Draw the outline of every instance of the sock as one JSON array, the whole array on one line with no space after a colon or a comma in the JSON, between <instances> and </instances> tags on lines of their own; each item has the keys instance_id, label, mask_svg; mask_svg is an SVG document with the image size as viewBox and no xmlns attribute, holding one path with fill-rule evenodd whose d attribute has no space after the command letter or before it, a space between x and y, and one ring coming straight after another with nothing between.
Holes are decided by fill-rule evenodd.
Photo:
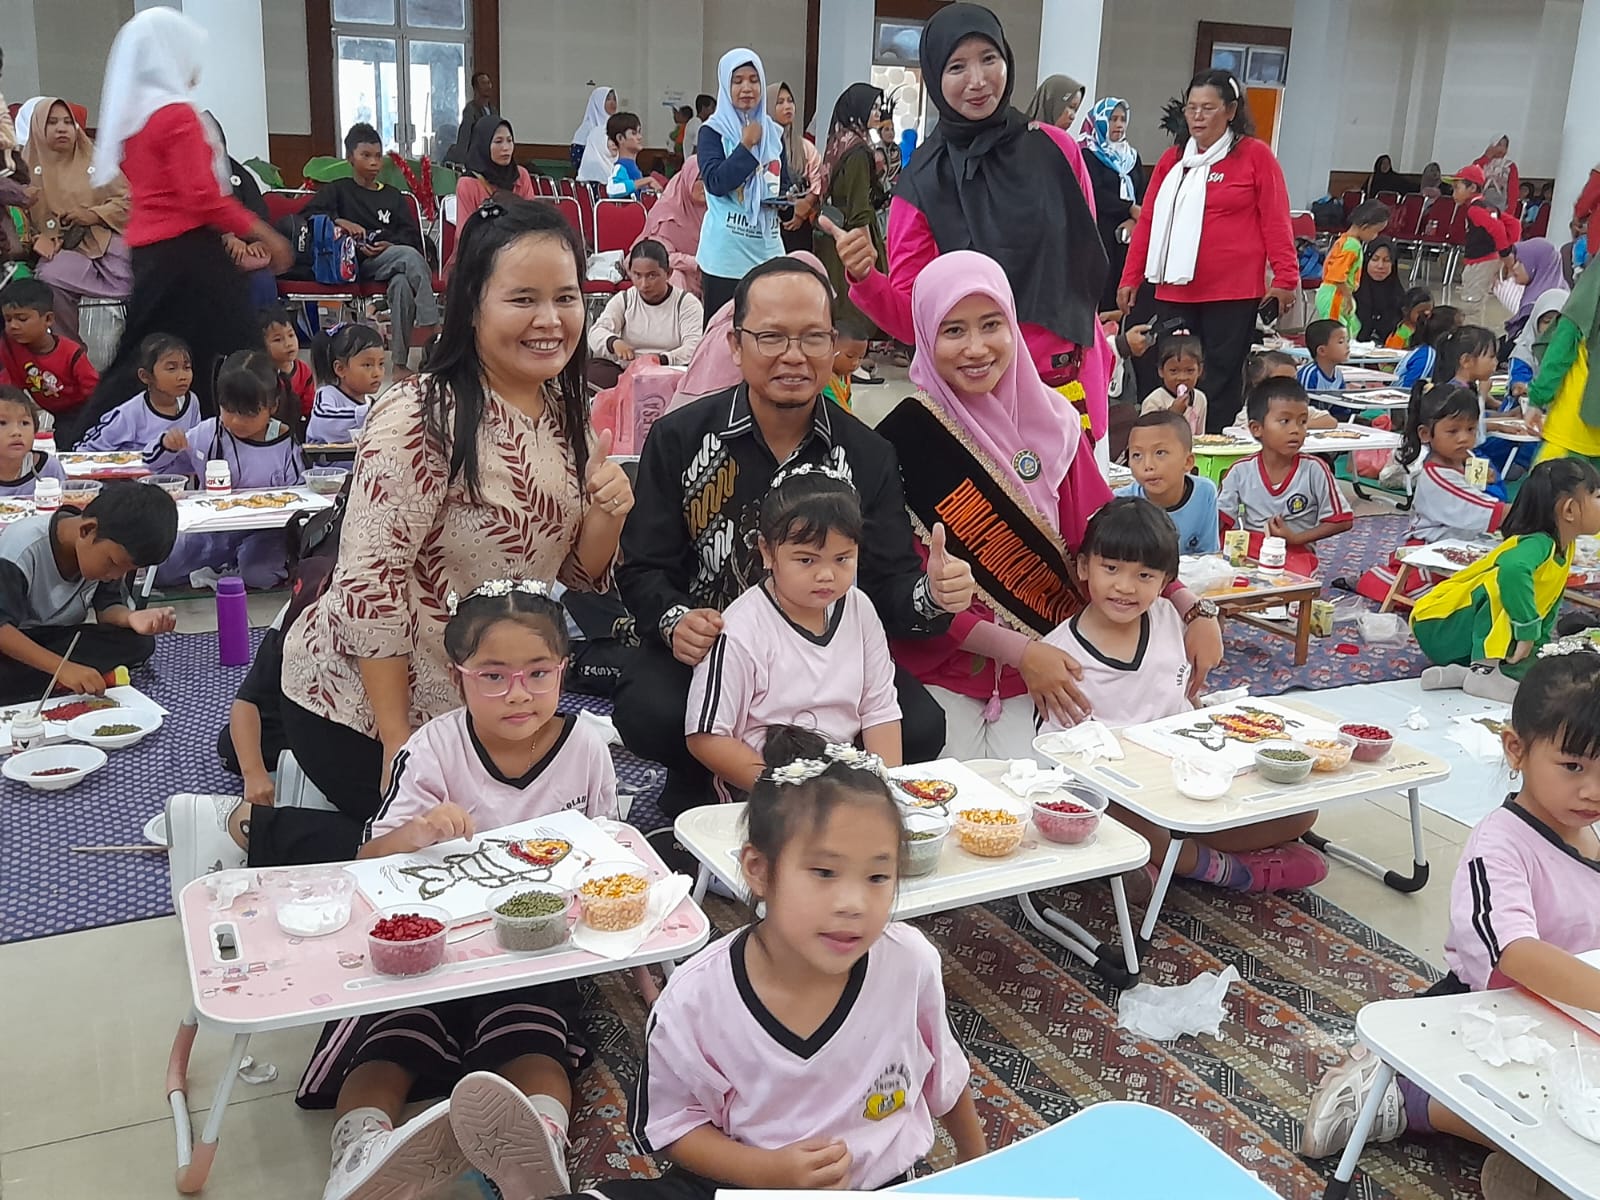
<instances>
[{"instance_id":1,"label":"sock","mask_svg":"<svg viewBox=\"0 0 1600 1200\"><path fill-rule=\"evenodd\" d=\"M1432 666L1424 670L1421 676L1420 684L1423 691L1460 689L1468 673L1468 668L1458 664L1441 666Z\"/></svg>"},{"instance_id":2,"label":"sock","mask_svg":"<svg viewBox=\"0 0 1600 1200\"><path fill-rule=\"evenodd\" d=\"M570 1116L567 1108L552 1097L543 1094L528 1096L529 1103L556 1135L556 1139L559 1145L564 1146L568 1144L568 1132Z\"/></svg>"},{"instance_id":3,"label":"sock","mask_svg":"<svg viewBox=\"0 0 1600 1200\"><path fill-rule=\"evenodd\" d=\"M359 1137L370 1128L379 1128L392 1131L393 1125L388 1115L380 1108L369 1106L353 1109L337 1120L332 1132L331 1141L334 1161L338 1160Z\"/></svg>"},{"instance_id":4,"label":"sock","mask_svg":"<svg viewBox=\"0 0 1600 1200\"><path fill-rule=\"evenodd\" d=\"M1186 877L1236 891L1246 890L1254 879L1249 869L1237 856L1198 844L1196 844L1197 857L1194 869L1184 873Z\"/></svg>"},{"instance_id":5,"label":"sock","mask_svg":"<svg viewBox=\"0 0 1600 1200\"><path fill-rule=\"evenodd\" d=\"M1433 1128L1428 1116L1429 1095L1417 1085L1403 1076L1397 1076L1398 1086L1404 1101L1405 1123L1405 1131L1421 1134L1432 1133Z\"/></svg>"}]
</instances>

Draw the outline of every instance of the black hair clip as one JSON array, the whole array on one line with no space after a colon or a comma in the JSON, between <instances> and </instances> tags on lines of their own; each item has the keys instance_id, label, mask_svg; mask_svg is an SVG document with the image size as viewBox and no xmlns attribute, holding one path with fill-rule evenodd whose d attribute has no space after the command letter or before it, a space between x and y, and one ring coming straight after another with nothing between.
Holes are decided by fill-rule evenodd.
<instances>
[{"instance_id":1,"label":"black hair clip","mask_svg":"<svg viewBox=\"0 0 1600 1200\"><path fill-rule=\"evenodd\" d=\"M491 198L486 200L478 207L477 214L483 220L494 220L504 215L505 209L503 205Z\"/></svg>"}]
</instances>

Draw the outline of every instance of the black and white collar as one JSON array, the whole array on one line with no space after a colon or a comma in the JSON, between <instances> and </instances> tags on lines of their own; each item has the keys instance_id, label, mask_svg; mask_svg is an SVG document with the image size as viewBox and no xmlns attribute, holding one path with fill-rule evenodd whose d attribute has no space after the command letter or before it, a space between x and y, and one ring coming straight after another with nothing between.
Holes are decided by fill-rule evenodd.
<instances>
[{"instance_id":1,"label":"black and white collar","mask_svg":"<svg viewBox=\"0 0 1600 1200\"><path fill-rule=\"evenodd\" d=\"M741 383L734 388L729 404L728 420L718 434L724 441L752 432L755 428L754 416L750 406L748 384ZM812 435L820 438L830 450L835 445L828 401L819 396L814 402Z\"/></svg>"},{"instance_id":2,"label":"black and white collar","mask_svg":"<svg viewBox=\"0 0 1600 1200\"><path fill-rule=\"evenodd\" d=\"M523 791L539 778L561 751L576 726L576 719L568 716L557 716L563 723L563 728L548 751L530 766L529 770L519 778L511 778L501 771L481 741L469 713L465 718L470 740L482 767L497 782Z\"/></svg>"},{"instance_id":3,"label":"black and white collar","mask_svg":"<svg viewBox=\"0 0 1600 1200\"><path fill-rule=\"evenodd\" d=\"M1518 794L1510 794L1506 798L1502 806L1519 818L1553 846L1569 857L1596 872L1600 872L1600 862L1586 857L1562 838L1560 834L1516 802Z\"/></svg>"},{"instance_id":4,"label":"black and white collar","mask_svg":"<svg viewBox=\"0 0 1600 1200\"><path fill-rule=\"evenodd\" d=\"M809 1037L801 1037L782 1023L765 1005L757 994L749 976L746 960L747 945L754 927L747 927L736 936L730 951L730 963L739 996L752 1017L772 1039L789 1052L803 1059L813 1058L843 1026L859 997L866 978L870 951L862 956L852 967L844 988L836 1005L819 1027Z\"/></svg>"}]
</instances>

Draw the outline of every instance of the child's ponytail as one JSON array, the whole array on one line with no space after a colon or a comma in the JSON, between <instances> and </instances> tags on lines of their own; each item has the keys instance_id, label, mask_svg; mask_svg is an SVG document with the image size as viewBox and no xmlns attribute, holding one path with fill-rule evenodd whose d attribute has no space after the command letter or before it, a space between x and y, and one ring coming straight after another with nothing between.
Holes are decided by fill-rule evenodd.
<instances>
[{"instance_id":1,"label":"child's ponytail","mask_svg":"<svg viewBox=\"0 0 1600 1200\"><path fill-rule=\"evenodd\" d=\"M319 385L338 384L335 363L350 359L368 349L383 347L381 334L372 326L353 322L336 324L320 332L313 338L311 346L311 361L315 379Z\"/></svg>"},{"instance_id":2,"label":"child's ponytail","mask_svg":"<svg viewBox=\"0 0 1600 1200\"><path fill-rule=\"evenodd\" d=\"M1395 456L1397 462L1408 468L1422 455L1421 432L1425 429L1431 430L1437 421L1456 416L1466 416L1476 420L1480 414L1481 402L1476 391L1469 386L1453 383L1435 384L1424 380L1417 383L1412 389L1403 441Z\"/></svg>"}]
</instances>

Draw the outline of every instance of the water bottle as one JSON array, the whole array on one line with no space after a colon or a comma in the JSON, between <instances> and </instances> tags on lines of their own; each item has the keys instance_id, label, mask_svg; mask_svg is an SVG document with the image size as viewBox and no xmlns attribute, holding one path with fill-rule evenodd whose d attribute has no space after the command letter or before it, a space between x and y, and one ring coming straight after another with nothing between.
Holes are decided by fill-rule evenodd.
<instances>
[{"instance_id":1,"label":"water bottle","mask_svg":"<svg viewBox=\"0 0 1600 1200\"><path fill-rule=\"evenodd\" d=\"M251 656L249 633L248 605L243 580L236 576L222 576L216 582L216 599L219 655L220 664L226 666L241 666L250 664Z\"/></svg>"}]
</instances>

